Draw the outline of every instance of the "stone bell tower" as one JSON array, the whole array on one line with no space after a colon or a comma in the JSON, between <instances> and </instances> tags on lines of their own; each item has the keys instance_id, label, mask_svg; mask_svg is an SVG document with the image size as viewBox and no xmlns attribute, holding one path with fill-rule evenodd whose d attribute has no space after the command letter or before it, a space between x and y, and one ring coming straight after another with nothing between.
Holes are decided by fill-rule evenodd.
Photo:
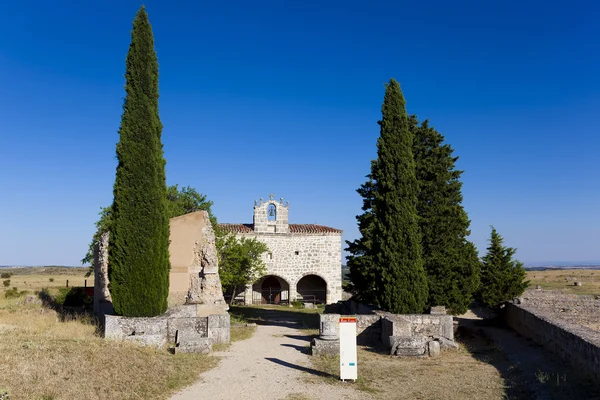
<instances>
[{"instance_id":1,"label":"stone bell tower","mask_svg":"<svg viewBox=\"0 0 600 400\"><path fill-rule=\"evenodd\" d=\"M259 201L255 201L254 206L253 226L256 233L289 233L288 213L289 211L289 201L284 205L282 197L279 201L274 200L274 195L271 193L268 200L264 201L261 197Z\"/></svg>"}]
</instances>

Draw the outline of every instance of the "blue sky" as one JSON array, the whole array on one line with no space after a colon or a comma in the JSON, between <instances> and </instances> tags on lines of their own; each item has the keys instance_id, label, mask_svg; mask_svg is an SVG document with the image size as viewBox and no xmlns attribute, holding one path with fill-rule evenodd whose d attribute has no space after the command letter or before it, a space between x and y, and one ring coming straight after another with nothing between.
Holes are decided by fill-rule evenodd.
<instances>
[{"instance_id":1,"label":"blue sky","mask_svg":"<svg viewBox=\"0 0 600 400\"><path fill-rule=\"evenodd\" d=\"M251 222L253 200L271 193L290 201L290 222L323 224L343 229L345 240L358 236L355 218L362 202L355 189L362 183L374 156L384 85L392 76L401 83L409 112L430 120L455 149L463 174L464 205L472 221L472 239L483 254L492 223L506 239L507 244L518 248L517 256L525 262L600 260L600 166L598 162L600 115L600 40L599 7L594 1L468 1L447 2L283 1L241 2L149 1L145 3L153 26L160 69L160 104L168 183L193 186L214 201L214 211L221 222ZM132 20L141 3L134 1L56 1L0 2L0 265L78 264L93 233L99 207L110 204L116 164L115 153L123 97L124 71Z\"/></svg>"}]
</instances>

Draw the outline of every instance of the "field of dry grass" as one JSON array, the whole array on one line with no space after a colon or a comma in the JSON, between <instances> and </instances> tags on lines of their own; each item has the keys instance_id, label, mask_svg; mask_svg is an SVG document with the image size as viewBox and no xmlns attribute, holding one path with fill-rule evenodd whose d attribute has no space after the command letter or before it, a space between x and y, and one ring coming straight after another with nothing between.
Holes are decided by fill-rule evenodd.
<instances>
[{"instance_id":1,"label":"field of dry grass","mask_svg":"<svg viewBox=\"0 0 600 400\"><path fill-rule=\"evenodd\" d=\"M217 357L192 354L180 354L172 355L164 351L140 347L134 344L107 341L98 336L94 322L88 317L62 319L56 312L37 303L25 303L25 297L5 299L2 287L0 291L0 338L0 392L7 389L12 399L149 399L167 398L172 393L196 380L200 373L215 366L219 362ZM50 271L34 274L16 274L11 277L11 287L16 286L21 290L38 290L44 287L50 287L50 293L55 292L68 278L71 285L83 286L85 270L76 270L70 274L63 271Z\"/></svg>"},{"instance_id":2,"label":"field of dry grass","mask_svg":"<svg viewBox=\"0 0 600 400\"><path fill-rule=\"evenodd\" d=\"M561 290L565 293L592 295L600 295L600 270L572 269L574 270L559 270L527 271L527 280L530 280L530 287L534 287L539 284L543 289ZM575 281L581 282L582 286L574 286Z\"/></svg>"}]
</instances>

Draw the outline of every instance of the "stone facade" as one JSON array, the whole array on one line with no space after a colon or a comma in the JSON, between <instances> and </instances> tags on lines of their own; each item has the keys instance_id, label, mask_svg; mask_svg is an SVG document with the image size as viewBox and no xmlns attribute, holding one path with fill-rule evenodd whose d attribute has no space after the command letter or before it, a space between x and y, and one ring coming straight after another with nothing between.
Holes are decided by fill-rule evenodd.
<instances>
[{"instance_id":1,"label":"stone facade","mask_svg":"<svg viewBox=\"0 0 600 400\"><path fill-rule=\"evenodd\" d=\"M341 261L341 244L342 230L314 224L289 224L289 202L275 201L272 194L269 200L255 201L253 224L220 224L221 228L228 232L235 233L238 237L255 238L265 243L270 251L263 256L267 269L267 275L263 277L252 286L247 288L244 297L245 304L274 303L293 301L334 303L341 300L342 288Z\"/></svg>"}]
</instances>

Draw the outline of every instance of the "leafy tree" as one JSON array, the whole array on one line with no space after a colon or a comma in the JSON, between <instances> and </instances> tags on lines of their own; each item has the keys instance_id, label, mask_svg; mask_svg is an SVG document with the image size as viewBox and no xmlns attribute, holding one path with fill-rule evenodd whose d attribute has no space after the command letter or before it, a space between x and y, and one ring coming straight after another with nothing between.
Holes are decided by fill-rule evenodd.
<instances>
[{"instance_id":1,"label":"leafy tree","mask_svg":"<svg viewBox=\"0 0 600 400\"><path fill-rule=\"evenodd\" d=\"M262 256L268 249L265 243L261 242L254 238L238 238L232 234L228 234L217 238L216 242L219 256L219 274L224 293L232 294L230 302L233 303L235 296L249 284L255 282L258 278L266 273L266 266Z\"/></svg>"},{"instance_id":2,"label":"leafy tree","mask_svg":"<svg viewBox=\"0 0 600 400\"><path fill-rule=\"evenodd\" d=\"M380 122L380 136L377 143L377 160L372 163L370 177L372 189L370 181L361 189L371 194L365 197L367 202L372 201L371 217L367 211L364 219L368 233L365 244L365 249L369 249L365 272L374 277L373 296L376 304L383 309L396 313L422 313L426 307L428 294L427 281L421 257L421 238L418 225L417 204L418 185L415 173L415 164L413 156L413 134L410 130L405 107L405 101L399 84L392 78L387 86L382 109L382 118ZM369 228L369 217L374 220Z\"/></svg>"},{"instance_id":3,"label":"leafy tree","mask_svg":"<svg viewBox=\"0 0 600 400\"><path fill-rule=\"evenodd\" d=\"M165 167L161 139L162 126L158 110L158 66L152 30L145 8L141 7L134 19L131 42L126 61L126 93L120 130L120 139L117 148L118 163L114 188L114 199L111 212L112 222L109 240L109 276L114 309L118 314L126 316L156 316L166 311L169 286L169 220L166 201L167 193Z\"/></svg>"},{"instance_id":4,"label":"leafy tree","mask_svg":"<svg viewBox=\"0 0 600 400\"><path fill-rule=\"evenodd\" d=\"M416 167L416 175L419 186L417 209L419 216L423 260L428 279L429 295L429 306L444 305L454 314L462 314L466 311L479 285L479 277L480 263L475 246L465 238L470 234L469 228L470 222L462 204L463 199L461 191L462 185L460 178L462 171L456 169L455 164L458 158L453 156L454 149L448 144L444 144L444 137L425 120L420 126L416 116L410 116L409 121L409 128L414 134L413 148Z\"/></svg>"},{"instance_id":5,"label":"leafy tree","mask_svg":"<svg viewBox=\"0 0 600 400\"><path fill-rule=\"evenodd\" d=\"M198 211L207 211L213 228L216 226L217 222L216 218L212 213L211 209L213 202L207 199L206 195L199 193L192 187L188 186L178 189L178 185L174 185L167 188L167 209L169 218L173 218L179 216Z\"/></svg>"},{"instance_id":6,"label":"leafy tree","mask_svg":"<svg viewBox=\"0 0 600 400\"><path fill-rule=\"evenodd\" d=\"M481 277L481 283L479 295L479 300L488 307L499 307L503 302L521 295L528 286L530 281L524 281L526 275L522 262L512 259L517 249L503 246L503 237L492 227L489 247L487 249L487 254L482 258Z\"/></svg>"}]
</instances>

